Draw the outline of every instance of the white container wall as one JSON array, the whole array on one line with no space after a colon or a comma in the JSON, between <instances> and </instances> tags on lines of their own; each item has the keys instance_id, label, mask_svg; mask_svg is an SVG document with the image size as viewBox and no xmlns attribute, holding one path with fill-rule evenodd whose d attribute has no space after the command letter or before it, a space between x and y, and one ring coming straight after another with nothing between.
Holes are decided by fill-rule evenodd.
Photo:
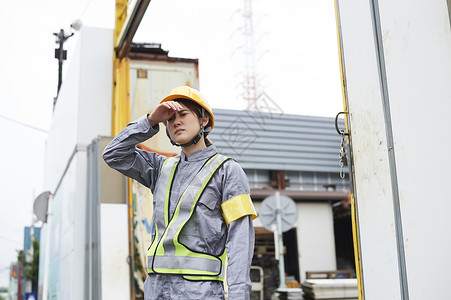
<instances>
[{"instance_id":1,"label":"white container wall","mask_svg":"<svg viewBox=\"0 0 451 300\"><path fill-rule=\"evenodd\" d=\"M125 299L129 297L132 280L129 260L128 219L126 181L124 176L106 166L101 157L104 148L110 140L111 130L112 98L113 30L84 27L79 35L76 46L69 54L71 58L54 111L53 121L47 144L46 159L45 185L54 195L51 201L51 214L43 232L51 232L41 240L48 241L48 245L42 245L45 250L40 263L44 271L40 276L40 293L43 299L53 298L58 299ZM173 88L180 85L189 85L199 88L197 59L177 63L136 61L131 63L130 76L131 120L135 119L148 112ZM161 152L178 153L179 149L170 145L163 129L159 136L165 143L163 147L156 145L153 149ZM148 232L139 220L144 242L148 240ZM145 79L137 77L137 70L145 70L149 76ZM143 244L143 254L148 246ZM148 199L144 197L145 205Z\"/></svg>"},{"instance_id":2,"label":"white container wall","mask_svg":"<svg viewBox=\"0 0 451 300\"><path fill-rule=\"evenodd\" d=\"M40 293L44 299L87 299L89 285L85 284L89 266L87 262L88 234L87 230L88 178L87 145L99 135L107 136L111 134L112 71L113 54L112 52L113 30L85 27L78 34L77 44L68 54L72 57L65 76L54 111L53 120L47 143L45 175L45 187L54 194L51 204L51 214L46 225L49 236L43 237L41 241L48 241L48 245L42 246L48 252L40 262L42 270L49 270L40 276ZM119 238L123 238L124 248L127 249L127 236L118 235ZM129 289L129 280L122 283ZM127 229L127 221L122 226ZM124 257L123 264L127 264Z\"/></svg>"},{"instance_id":3,"label":"white container wall","mask_svg":"<svg viewBox=\"0 0 451 300\"><path fill-rule=\"evenodd\" d=\"M322 202L301 202L296 204L298 214L296 228L297 226L297 232L299 263L300 277L302 283L306 278L306 272L313 271L320 271L337 270L336 260L333 217L332 206L330 201Z\"/></svg>"},{"instance_id":4,"label":"white container wall","mask_svg":"<svg viewBox=\"0 0 451 300\"><path fill-rule=\"evenodd\" d=\"M101 224L100 222L102 242L101 253L102 262L101 267L102 280L101 281L102 299L130 299L130 287L128 283L130 282L130 273L129 264L127 263L128 253L127 243L128 237L127 217L128 210L126 204L119 204L101 203Z\"/></svg>"},{"instance_id":5,"label":"white container wall","mask_svg":"<svg viewBox=\"0 0 451 300\"><path fill-rule=\"evenodd\" d=\"M369 300L392 299L448 299L451 244L451 238L449 234L451 205L449 198L451 131L449 124L449 113L451 109L451 35L449 9L446 1L400 1L378 0L363 1L337 0L347 101L348 117L350 126L354 189L356 199L364 298Z\"/></svg>"}]
</instances>

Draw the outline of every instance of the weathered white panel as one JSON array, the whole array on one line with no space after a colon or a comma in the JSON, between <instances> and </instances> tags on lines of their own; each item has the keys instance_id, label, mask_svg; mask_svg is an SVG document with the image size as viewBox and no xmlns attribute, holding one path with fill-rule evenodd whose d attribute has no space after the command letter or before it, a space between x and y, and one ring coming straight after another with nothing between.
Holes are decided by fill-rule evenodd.
<instances>
[{"instance_id":1,"label":"weathered white panel","mask_svg":"<svg viewBox=\"0 0 451 300\"><path fill-rule=\"evenodd\" d=\"M127 262L128 254L128 237L127 204L101 204L101 255L102 299L129 299L130 295L130 270Z\"/></svg>"},{"instance_id":2,"label":"weathered white panel","mask_svg":"<svg viewBox=\"0 0 451 300\"><path fill-rule=\"evenodd\" d=\"M156 61L132 61L130 64L130 92L132 112L132 119L135 119L152 109L175 87L183 85L189 85L199 90L199 82L198 77L197 64L193 63L181 62L176 63L172 62ZM137 70L143 70L147 71L147 78L137 78Z\"/></svg>"},{"instance_id":3,"label":"weathered white panel","mask_svg":"<svg viewBox=\"0 0 451 300\"><path fill-rule=\"evenodd\" d=\"M59 259L59 284L51 282L58 285L58 298L62 298L66 293L71 295L69 299L76 299L77 297L83 297L83 290L82 281L80 277L84 273L76 272L73 267L78 264L84 265L84 256L82 256L81 261L77 261L78 259L75 255L75 249L77 245L75 242L75 227L76 217L74 209L79 208L81 205L76 206L76 202L81 200L76 198L77 174L77 159L75 156L63 180L64 183L56 193L61 196L57 201L60 201L61 214L60 223L60 237L61 237L59 246L60 250ZM76 287L82 287L81 291ZM66 271L70 269L70 273Z\"/></svg>"},{"instance_id":4,"label":"weathered white panel","mask_svg":"<svg viewBox=\"0 0 451 300\"><path fill-rule=\"evenodd\" d=\"M130 64L130 88L131 110L131 120L134 120L151 111L162 99L168 95L173 88L183 85L188 85L198 89L199 87L197 64L184 62L180 62L176 63L172 62L154 61L132 61ZM165 126L160 124L160 132L150 140L142 143L152 149L161 152L179 154L180 148L172 145L169 140L165 132ZM142 70L147 71L147 78L137 78L137 70Z\"/></svg>"},{"instance_id":5,"label":"weathered white panel","mask_svg":"<svg viewBox=\"0 0 451 300\"><path fill-rule=\"evenodd\" d=\"M67 70L66 76L63 77L63 81L56 104L53 115L52 124L48 134L48 138L46 146L46 155L44 184L45 188L53 192L55 189L61 177L69 159L77 143L77 131L78 109L80 71L81 49L79 42L73 49L72 57L70 65L63 65Z\"/></svg>"},{"instance_id":6,"label":"weathered white panel","mask_svg":"<svg viewBox=\"0 0 451 300\"><path fill-rule=\"evenodd\" d=\"M336 262L334 232L332 208L330 202L297 202L296 205L298 214L296 228L297 226L297 234L299 258L299 264L301 283L305 280L307 271L313 271L336 270Z\"/></svg>"},{"instance_id":7,"label":"weathered white panel","mask_svg":"<svg viewBox=\"0 0 451 300\"><path fill-rule=\"evenodd\" d=\"M74 264L71 269L72 271L71 281L74 281L74 290L73 295L77 295L72 299L79 299L84 297L84 292L87 287L85 286L86 268L87 267L85 263L87 243L86 229L87 219L87 155L86 151L79 151L74 162L76 165L76 176L77 180L72 192L71 197L73 212L72 210L73 222L73 234L74 250L72 254Z\"/></svg>"},{"instance_id":8,"label":"weathered white panel","mask_svg":"<svg viewBox=\"0 0 451 300\"><path fill-rule=\"evenodd\" d=\"M72 58L69 65L63 65L67 69L54 111L52 123L47 143L46 152L45 186L48 190L53 191L61 177L67 162L77 143L88 144L98 135L111 135L112 77L112 54L113 30L83 27L76 45L70 54Z\"/></svg>"},{"instance_id":9,"label":"weathered white panel","mask_svg":"<svg viewBox=\"0 0 451 300\"><path fill-rule=\"evenodd\" d=\"M451 203L449 199L449 186L451 163L451 127L449 123L449 113L451 109L451 33L447 2L435 0L427 1L398 1L380 0L381 25L384 39L384 49L394 141L405 249L409 295L409 300L422 299L449 299L449 271L451 267L449 256L451 252L451 236L448 231L451 226Z\"/></svg>"},{"instance_id":10,"label":"weathered white panel","mask_svg":"<svg viewBox=\"0 0 451 300\"><path fill-rule=\"evenodd\" d=\"M370 1L358 1L347 0L339 2L339 11L341 22L341 29L349 111L355 178L355 193L358 209L359 235L363 276L364 295L366 300L395 299L400 299L400 289L397 254L392 195L387 148L386 133L381 96L376 52L370 5ZM383 277L383 289L381 286Z\"/></svg>"},{"instance_id":11,"label":"weathered white panel","mask_svg":"<svg viewBox=\"0 0 451 300\"><path fill-rule=\"evenodd\" d=\"M394 147L405 253L409 299L446 299L449 294L448 290L451 244L451 239L447 229L451 227L449 194L448 189L451 159L449 155L451 130L448 119L451 108L451 91L448 86L451 81L451 36L449 13L446 1L399 1L379 0L380 22L383 44L386 73L391 119ZM384 131L383 112L378 108L381 104L380 97L364 97L365 93L358 90L372 91L379 88L378 80L364 81L371 74L376 78L377 70L364 62L374 61L377 57L371 44L373 36L369 24L366 36L357 34L370 19L368 4L355 1L341 1L340 5L349 106L356 178L356 194L359 207L360 236L363 268L364 288L366 299L386 299L399 288L399 280L393 285L384 263L393 257L391 249L391 234L382 232L381 228L387 225L389 210L384 197L375 200L377 194L390 194L389 171L386 167L386 143L381 135L379 147L376 142L380 130ZM381 256L376 260L371 254L380 254L378 244L389 250L388 256ZM378 293L380 283L375 277L384 278L384 294ZM371 207L361 198L364 194L376 204ZM378 268L369 268L370 262L378 263ZM366 247L369 239L377 247ZM364 213L370 208L374 216ZM363 143L371 139L374 143ZM374 283L368 279L374 276ZM362 185L366 180L368 185Z\"/></svg>"},{"instance_id":12,"label":"weathered white panel","mask_svg":"<svg viewBox=\"0 0 451 300\"><path fill-rule=\"evenodd\" d=\"M113 54L112 43L113 45L113 31L108 29L85 27L82 31L80 40L81 46L80 72L78 117L77 128L77 143L88 144L99 135L107 136L111 135L112 97L112 91L113 87L112 82Z\"/></svg>"},{"instance_id":13,"label":"weathered white panel","mask_svg":"<svg viewBox=\"0 0 451 300\"><path fill-rule=\"evenodd\" d=\"M86 152L78 152L73 159L63 179L60 187L54 197L51 210L52 214L49 218L49 223L51 222L49 242L50 260L50 270L48 287L49 293L49 298L55 297L57 298L80 299L84 298L85 254L85 239L86 208L85 203L86 191L85 187L86 179Z\"/></svg>"},{"instance_id":14,"label":"weathered white panel","mask_svg":"<svg viewBox=\"0 0 451 300\"><path fill-rule=\"evenodd\" d=\"M52 124L47 143L46 155L45 186L54 194L53 209L54 214L49 220L51 231L50 238L49 279L48 283L49 297L55 297L59 299L83 299L85 295L85 288L84 281L86 276L85 263L86 239L87 159L83 145L89 144L97 135L109 135L111 126L112 57L113 31L109 29L101 29L84 27L80 33L76 45L69 55L73 56L66 72L54 111ZM78 145L80 146L71 161L71 156ZM60 180L62 185L56 190ZM67 173L63 175L67 166Z\"/></svg>"}]
</instances>

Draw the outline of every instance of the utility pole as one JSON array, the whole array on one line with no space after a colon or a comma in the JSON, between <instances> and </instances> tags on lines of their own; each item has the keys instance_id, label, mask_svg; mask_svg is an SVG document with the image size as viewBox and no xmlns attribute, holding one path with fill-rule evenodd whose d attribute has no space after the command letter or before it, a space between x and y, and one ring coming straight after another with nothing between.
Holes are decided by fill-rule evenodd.
<instances>
[{"instance_id":1,"label":"utility pole","mask_svg":"<svg viewBox=\"0 0 451 300\"><path fill-rule=\"evenodd\" d=\"M54 104L55 106L56 102L62 83L62 73L63 61L67 59L67 50L64 50L64 42L69 38L74 35L74 33L70 33L72 34L66 36L64 30L60 29L59 33L54 33L52 34L56 36L56 43L59 44L59 48L55 48L55 58L58 59L58 80L57 95L54 99Z\"/></svg>"},{"instance_id":2,"label":"utility pole","mask_svg":"<svg viewBox=\"0 0 451 300\"><path fill-rule=\"evenodd\" d=\"M54 57L58 60L58 80L57 95L54 99L54 106L55 106L58 96L62 83L62 73L63 61L67 59L67 50L64 50L64 45L65 41L74 35L75 31L79 31L82 26L81 20L77 19L70 26L72 32L68 36L62 28L58 33L53 33L54 36L56 36L56 42L59 46L59 48L56 48Z\"/></svg>"},{"instance_id":3,"label":"utility pole","mask_svg":"<svg viewBox=\"0 0 451 300\"><path fill-rule=\"evenodd\" d=\"M23 294L22 296L23 290L22 292L23 287L22 286L23 268L23 264L21 260L19 258L18 265L18 289L17 300L22 300L23 298ZM22 257L23 257L23 250L19 251L19 256Z\"/></svg>"}]
</instances>

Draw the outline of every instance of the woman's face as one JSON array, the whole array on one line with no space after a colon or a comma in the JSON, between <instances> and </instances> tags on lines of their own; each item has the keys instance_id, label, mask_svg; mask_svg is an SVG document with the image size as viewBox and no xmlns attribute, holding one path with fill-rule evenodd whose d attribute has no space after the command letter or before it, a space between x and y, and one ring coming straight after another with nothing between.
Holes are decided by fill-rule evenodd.
<instances>
[{"instance_id":1,"label":"woman's face","mask_svg":"<svg viewBox=\"0 0 451 300\"><path fill-rule=\"evenodd\" d=\"M167 125L170 136L173 141L179 144L184 144L189 142L199 133L200 129L200 123L201 121L194 112L188 109L183 103L179 102L182 107L181 111L176 111L168 121Z\"/></svg>"}]
</instances>

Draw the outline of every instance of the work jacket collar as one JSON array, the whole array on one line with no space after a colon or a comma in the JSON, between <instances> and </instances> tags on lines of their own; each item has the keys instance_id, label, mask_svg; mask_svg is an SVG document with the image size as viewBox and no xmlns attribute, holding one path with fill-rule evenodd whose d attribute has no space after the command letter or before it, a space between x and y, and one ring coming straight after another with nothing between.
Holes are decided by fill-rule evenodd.
<instances>
[{"instance_id":1,"label":"work jacket collar","mask_svg":"<svg viewBox=\"0 0 451 300\"><path fill-rule=\"evenodd\" d=\"M213 156L214 155L218 153L217 148L213 145L211 145L207 147L200 150L198 150L190 154L187 161L200 161ZM180 155L180 161L185 161L186 156L184 152L182 151Z\"/></svg>"}]
</instances>

